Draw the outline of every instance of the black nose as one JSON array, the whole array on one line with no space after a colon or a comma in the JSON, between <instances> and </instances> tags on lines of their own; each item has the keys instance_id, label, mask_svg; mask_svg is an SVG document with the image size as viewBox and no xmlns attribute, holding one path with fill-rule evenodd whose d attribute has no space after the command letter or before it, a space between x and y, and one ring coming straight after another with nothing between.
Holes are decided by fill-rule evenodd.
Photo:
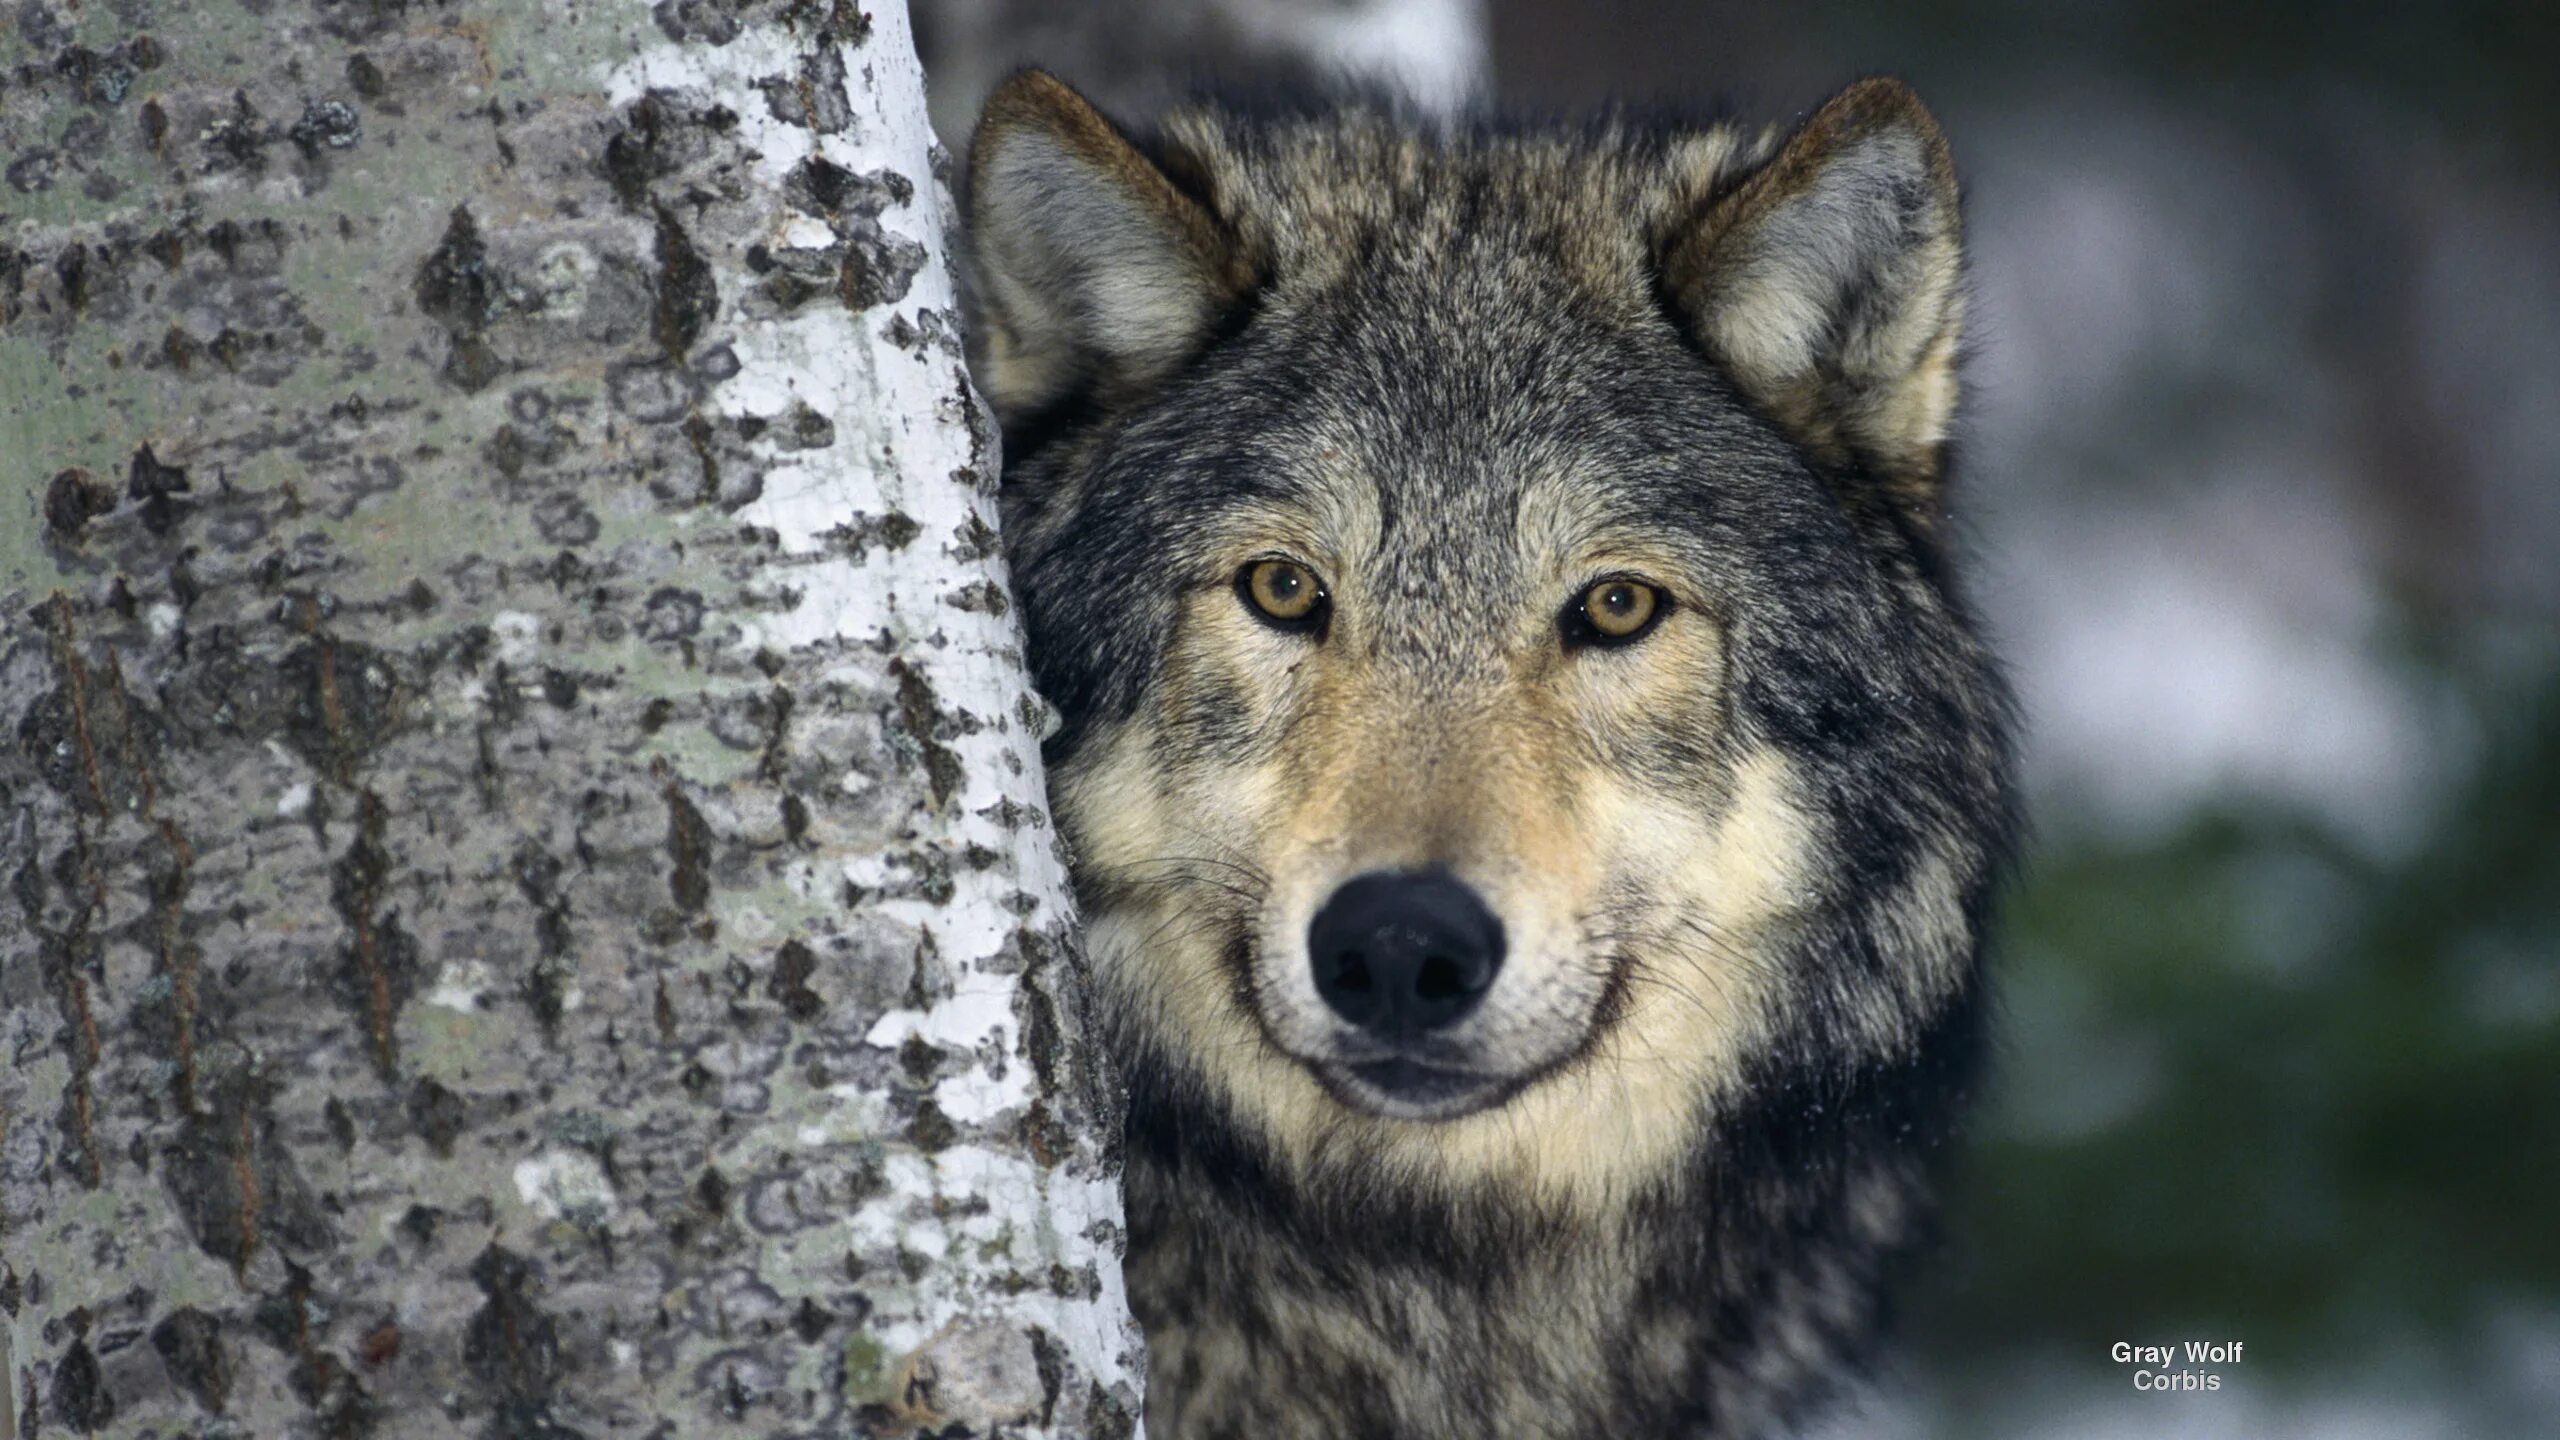
<instances>
[{"instance_id":1,"label":"black nose","mask_svg":"<svg viewBox=\"0 0 2560 1440\"><path fill-rule=\"evenodd\" d=\"M1476 1006L1502 966L1504 943L1501 925L1473 891L1443 870L1364 874L1344 883L1318 911L1310 926L1309 945L1317 990L1334 1010L1361 1028L1390 1039L1453 1025Z\"/></svg>"}]
</instances>

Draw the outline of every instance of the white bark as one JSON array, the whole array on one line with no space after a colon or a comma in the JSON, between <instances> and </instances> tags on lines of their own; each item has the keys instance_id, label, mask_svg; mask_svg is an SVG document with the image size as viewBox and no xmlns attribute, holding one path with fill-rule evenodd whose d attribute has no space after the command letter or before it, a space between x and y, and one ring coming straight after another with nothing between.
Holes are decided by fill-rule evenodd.
<instances>
[{"instance_id":1,"label":"white bark","mask_svg":"<svg viewBox=\"0 0 2560 1440\"><path fill-rule=\"evenodd\" d=\"M1037 729L995 548L993 434L961 370L941 175L902 6L504 1L448 10L287 0L242 9L125 3L20 7L0 141L11 161L0 252L0 1260L0 1434L853 1436L961 1422L980 1435L1128 1434L1142 1367L1122 1295L1111 1097L1084 1049L1071 909L1043 798Z\"/></svg>"}]
</instances>

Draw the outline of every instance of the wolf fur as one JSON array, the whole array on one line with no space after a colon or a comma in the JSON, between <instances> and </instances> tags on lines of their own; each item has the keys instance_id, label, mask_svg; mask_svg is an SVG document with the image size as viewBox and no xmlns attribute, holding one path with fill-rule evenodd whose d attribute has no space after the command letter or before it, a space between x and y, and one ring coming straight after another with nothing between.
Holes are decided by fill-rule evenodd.
<instances>
[{"instance_id":1,"label":"wolf fur","mask_svg":"<svg viewBox=\"0 0 2560 1440\"><path fill-rule=\"evenodd\" d=\"M2005 692L1952 578L1943 498L1962 305L1957 191L1939 127L1897 81L1852 85L1788 135L1719 125L1422 126L1372 102L1256 113L1204 103L1127 131L1048 74L1027 71L993 94L972 149L968 191L980 375L1006 427L1008 542L1038 686L1058 710L1051 793L1074 859L1108 1034L1128 1086L1129 1277L1150 1347L1149 1432L1163 1437L1753 1436L1790 1424L1839 1388L1874 1347L1890 1283L1921 1243L1935 1157L1975 1076L1983 1022L1982 930L2014 825ZM1424 871L1455 876L1499 918L1508 956L1479 1007L1418 1053L1464 1088L1456 1100L1390 1093L1359 1080L1360 1041L1309 979L1309 918L1352 876ZM1622 647L1573 643L1569 607L1613 576L1656 587L1662 618ZM1237 576L1276 556L1321 582L1328 608L1314 629L1258 620Z\"/></svg>"}]
</instances>

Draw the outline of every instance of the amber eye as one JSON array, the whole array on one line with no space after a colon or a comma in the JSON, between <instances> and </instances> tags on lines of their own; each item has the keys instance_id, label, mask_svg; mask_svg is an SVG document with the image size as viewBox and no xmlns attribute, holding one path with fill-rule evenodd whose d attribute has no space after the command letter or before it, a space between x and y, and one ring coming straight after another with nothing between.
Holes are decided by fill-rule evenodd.
<instances>
[{"instance_id":1,"label":"amber eye","mask_svg":"<svg viewBox=\"0 0 2560 1440\"><path fill-rule=\"evenodd\" d=\"M1667 598L1656 587L1635 579L1613 578L1597 582L1583 591L1566 611L1565 622L1569 641L1606 646L1629 643L1650 631L1667 608Z\"/></svg>"},{"instance_id":2,"label":"amber eye","mask_svg":"<svg viewBox=\"0 0 2560 1440\"><path fill-rule=\"evenodd\" d=\"M1262 620L1279 628L1296 631L1314 629L1322 624L1329 600L1322 583L1311 570L1293 561L1271 558L1251 562L1238 574L1238 593Z\"/></svg>"}]
</instances>

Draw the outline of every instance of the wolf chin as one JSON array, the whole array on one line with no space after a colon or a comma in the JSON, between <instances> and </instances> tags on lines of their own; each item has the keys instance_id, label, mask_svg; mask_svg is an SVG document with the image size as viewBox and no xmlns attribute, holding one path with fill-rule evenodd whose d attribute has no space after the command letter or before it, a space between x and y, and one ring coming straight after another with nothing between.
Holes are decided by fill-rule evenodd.
<instances>
[{"instance_id":1,"label":"wolf chin","mask_svg":"<svg viewBox=\"0 0 2560 1440\"><path fill-rule=\"evenodd\" d=\"M1126 1083L1130 1287L1150 1344L1149 1432L1167 1437L1749 1436L1787 1427L1841 1388L1875 1348L1891 1283L1922 1242L1935 1159L1974 1080L1983 1025L1982 930L2013 830L2008 706L1954 579L1944 490L1963 302L1957 191L1941 130L1899 82L1854 84L1788 134L1714 124L1422 125L1368 102L1254 112L1207 102L1125 130L1049 74L1024 71L991 97L967 178L979 375L1006 429L1006 535L1037 684L1062 717L1049 748L1054 805L1074 863L1106 1030Z\"/></svg>"}]
</instances>

